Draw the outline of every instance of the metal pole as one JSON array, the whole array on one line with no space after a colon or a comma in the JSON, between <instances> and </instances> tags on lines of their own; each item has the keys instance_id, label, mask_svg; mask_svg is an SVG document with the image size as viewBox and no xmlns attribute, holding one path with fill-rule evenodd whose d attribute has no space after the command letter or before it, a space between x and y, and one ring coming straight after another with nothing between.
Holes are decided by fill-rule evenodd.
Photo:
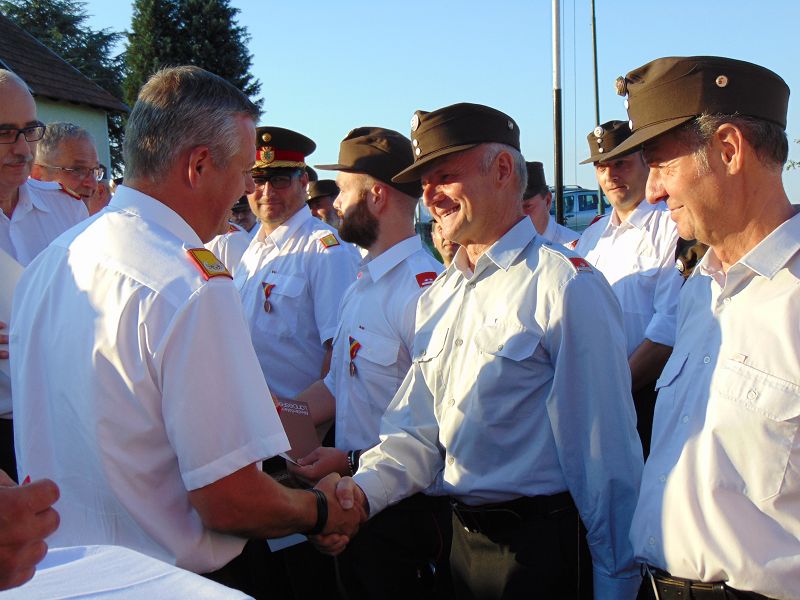
<instances>
[{"instance_id":1,"label":"metal pole","mask_svg":"<svg viewBox=\"0 0 800 600\"><path fill-rule=\"evenodd\" d=\"M596 126L600 125L599 87L598 82L597 40L596 33L595 0L591 0L591 6L592 20L591 24L592 36L593 58L594 78L595 112L595 122ZM598 184L599 201L598 204L598 214L602 216L605 212L603 198L603 191Z\"/></svg>"},{"instance_id":2,"label":"metal pole","mask_svg":"<svg viewBox=\"0 0 800 600\"><path fill-rule=\"evenodd\" d=\"M552 0L553 74L554 132L554 168L556 215L556 223L564 224L563 187L562 111L560 49L560 0Z\"/></svg>"}]
</instances>

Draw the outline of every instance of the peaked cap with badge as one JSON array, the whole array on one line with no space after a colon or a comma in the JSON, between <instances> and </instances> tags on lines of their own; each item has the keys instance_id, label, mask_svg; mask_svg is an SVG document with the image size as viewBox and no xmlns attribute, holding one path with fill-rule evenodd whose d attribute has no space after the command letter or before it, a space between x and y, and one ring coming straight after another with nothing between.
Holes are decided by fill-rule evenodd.
<instances>
[{"instance_id":1,"label":"peaked cap with badge","mask_svg":"<svg viewBox=\"0 0 800 600\"><path fill-rule=\"evenodd\" d=\"M528 178L527 186L522 199L528 199L538 194L547 187L546 179L544 171L543 163L536 161L526 161L526 167Z\"/></svg>"},{"instance_id":2,"label":"peaked cap with badge","mask_svg":"<svg viewBox=\"0 0 800 600\"><path fill-rule=\"evenodd\" d=\"M590 157L578 163L582 164L602 162L623 155L619 153L612 154L613 151L631 136L631 130L627 122L619 120L611 120L596 127L588 134L587 139L589 146ZM626 152L631 153L639 150L639 147L633 147Z\"/></svg>"},{"instance_id":3,"label":"peaked cap with badge","mask_svg":"<svg viewBox=\"0 0 800 600\"><path fill-rule=\"evenodd\" d=\"M411 166L414 160L411 141L397 131L378 127L359 127L351 131L341 143L338 163L329 165L314 165L320 169L367 174L395 188L404 194L416 198L420 198L422 190L418 180L400 183L393 181L393 176Z\"/></svg>"},{"instance_id":4,"label":"peaked cap with badge","mask_svg":"<svg viewBox=\"0 0 800 600\"><path fill-rule=\"evenodd\" d=\"M274 168L299 168L304 169L306 165L305 160L316 148L316 144L309 138L299 133L284 128L268 126L257 127L256 134L256 161L251 171L258 172Z\"/></svg>"},{"instance_id":5,"label":"peaked cap with badge","mask_svg":"<svg viewBox=\"0 0 800 600\"><path fill-rule=\"evenodd\" d=\"M307 190L309 202L315 199L327 196L331 196L335 198L339 194L339 189L334 180L324 179L325 180L320 180L309 182Z\"/></svg>"},{"instance_id":6,"label":"peaked cap with badge","mask_svg":"<svg viewBox=\"0 0 800 600\"><path fill-rule=\"evenodd\" d=\"M616 79L617 94L627 97L625 103L632 135L614 150L611 157L627 153L644 143L685 123L704 113L730 115L736 114L753 117L774 123L785 129L789 94L789 88L782 78L768 69L748 62L722 57L701 56L697 57L671 57L656 59Z\"/></svg>"},{"instance_id":7,"label":"peaked cap with badge","mask_svg":"<svg viewBox=\"0 0 800 600\"><path fill-rule=\"evenodd\" d=\"M430 112L419 110L414 113L411 122L411 134L414 164L393 176L393 182L404 183L419 180L421 171L434 160L449 154L467 150L484 143L503 143L520 151L520 134L518 125L511 117L491 107L469 103L459 103Z\"/></svg>"}]
</instances>

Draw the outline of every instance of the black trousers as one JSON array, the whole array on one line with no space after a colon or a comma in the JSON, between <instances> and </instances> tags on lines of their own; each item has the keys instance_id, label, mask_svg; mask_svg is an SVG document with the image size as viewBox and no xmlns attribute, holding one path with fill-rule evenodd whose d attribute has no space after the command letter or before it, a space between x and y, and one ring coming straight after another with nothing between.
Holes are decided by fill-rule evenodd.
<instances>
[{"instance_id":1,"label":"black trousers","mask_svg":"<svg viewBox=\"0 0 800 600\"><path fill-rule=\"evenodd\" d=\"M385 510L366 522L342 554L337 557L340 580L347 600L436 599L446 600L453 597L448 562L452 534L449 498L417 494Z\"/></svg>"},{"instance_id":2,"label":"black trousers","mask_svg":"<svg viewBox=\"0 0 800 600\"><path fill-rule=\"evenodd\" d=\"M278 553L271 553L265 540L248 540L241 554L216 571L204 574L207 578L250 595L257 600L293 600L293 594L283 561Z\"/></svg>"},{"instance_id":3,"label":"black trousers","mask_svg":"<svg viewBox=\"0 0 800 600\"><path fill-rule=\"evenodd\" d=\"M772 600L767 597L757 593L733 589L722 583L714 584L701 584L669 576L666 580L656 579L656 585L660 600ZM653 585L649 577L645 574L641 588L637 596L637 600L656 600L656 596L653 590Z\"/></svg>"},{"instance_id":4,"label":"black trousers","mask_svg":"<svg viewBox=\"0 0 800 600\"><path fill-rule=\"evenodd\" d=\"M15 455L13 429L13 421L10 419L0 419L0 469L6 472L8 476L17 482L17 469Z\"/></svg>"},{"instance_id":5,"label":"black trousers","mask_svg":"<svg viewBox=\"0 0 800 600\"><path fill-rule=\"evenodd\" d=\"M499 515L498 523L470 531L454 514L451 567L456 597L460 600L499 600L540 598L544 599L575 600L580 599L579 557L582 538L577 510L571 502L569 507L540 514L529 514L517 519L512 514Z\"/></svg>"},{"instance_id":6,"label":"black trousers","mask_svg":"<svg viewBox=\"0 0 800 600\"><path fill-rule=\"evenodd\" d=\"M637 417L637 429L642 444L644 460L649 456L650 449L654 416L654 412L657 393L655 389L655 381L632 394Z\"/></svg>"}]
</instances>

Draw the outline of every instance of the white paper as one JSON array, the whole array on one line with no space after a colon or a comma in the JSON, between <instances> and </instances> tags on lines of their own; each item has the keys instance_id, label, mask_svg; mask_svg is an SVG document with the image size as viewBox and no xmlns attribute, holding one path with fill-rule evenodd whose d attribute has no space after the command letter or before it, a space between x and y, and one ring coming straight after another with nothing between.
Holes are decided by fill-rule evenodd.
<instances>
[{"instance_id":1,"label":"white paper","mask_svg":"<svg viewBox=\"0 0 800 600\"><path fill-rule=\"evenodd\" d=\"M301 534L290 534L290 535L278 538L267 539L267 544L272 552L277 552L284 549L307 541L307 537Z\"/></svg>"},{"instance_id":2,"label":"white paper","mask_svg":"<svg viewBox=\"0 0 800 600\"><path fill-rule=\"evenodd\" d=\"M10 320L13 295L16 285L24 269L20 263L19 263L5 251L0 249L0 281L2 281L2 285L0 285L0 320L8 324ZM6 359L0 359L0 370L10 377L10 372L9 361ZM8 345L0 344L0 349L7 349Z\"/></svg>"}]
</instances>

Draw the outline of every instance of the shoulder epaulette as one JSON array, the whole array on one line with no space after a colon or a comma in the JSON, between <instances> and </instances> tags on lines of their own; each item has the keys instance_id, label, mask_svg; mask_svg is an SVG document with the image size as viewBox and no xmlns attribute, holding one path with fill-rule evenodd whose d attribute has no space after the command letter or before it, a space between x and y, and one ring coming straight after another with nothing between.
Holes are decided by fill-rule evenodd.
<instances>
[{"instance_id":1,"label":"shoulder epaulette","mask_svg":"<svg viewBox=\"0 0 800 600\"><path fill-rule=\"evenodd\" d=\"M76 192L65 186L61 183L59 181L59 184L60 190L72 198L76 200L82 200L81 196Z\"/></svg>"},{"instance_id":2,"label":"shoulder epaulette","mask_svg":"<svg viewBox=\"0 0 800 600\"><path fill-rule=\"evenodd\" d=\"M321 238L319 240L325 249L340 245L339 241L333 233L329 233Z\"/></svg>"},{"instance_id":3,"label":"shoulder epaulette","mask_svg":"<svg viewBox=\"0 0 800 600\"><path fill-rule=\"evenodd\" d=\"M568 259L577 272L593 272L593 268L589 262L583 258L577 257L569 257Z\"/></svg>"},{"instance_id":4,"label":"shoulder epaulette","mask_svg":"<svg viewBox=\"0 0 800 600\"><path fill-rule=\"evenodd\" d=\"M232 276L223 263L210 251L204 248L195 248L186 250L190 258L206 280L216 277L223 277L232 278Z\"/></svg>"},{"instance_id":5,"label":"shoulder epaulette","mask_svg":"<svg viewBox=\"0 0 800 600\"><path fill-rule=\"evenodd\" d=\"M419 287L426 287L431 285L436 280L438 276L436 272L430 271L417 274L415 277Z\"/></svg>"}]
</instances>

